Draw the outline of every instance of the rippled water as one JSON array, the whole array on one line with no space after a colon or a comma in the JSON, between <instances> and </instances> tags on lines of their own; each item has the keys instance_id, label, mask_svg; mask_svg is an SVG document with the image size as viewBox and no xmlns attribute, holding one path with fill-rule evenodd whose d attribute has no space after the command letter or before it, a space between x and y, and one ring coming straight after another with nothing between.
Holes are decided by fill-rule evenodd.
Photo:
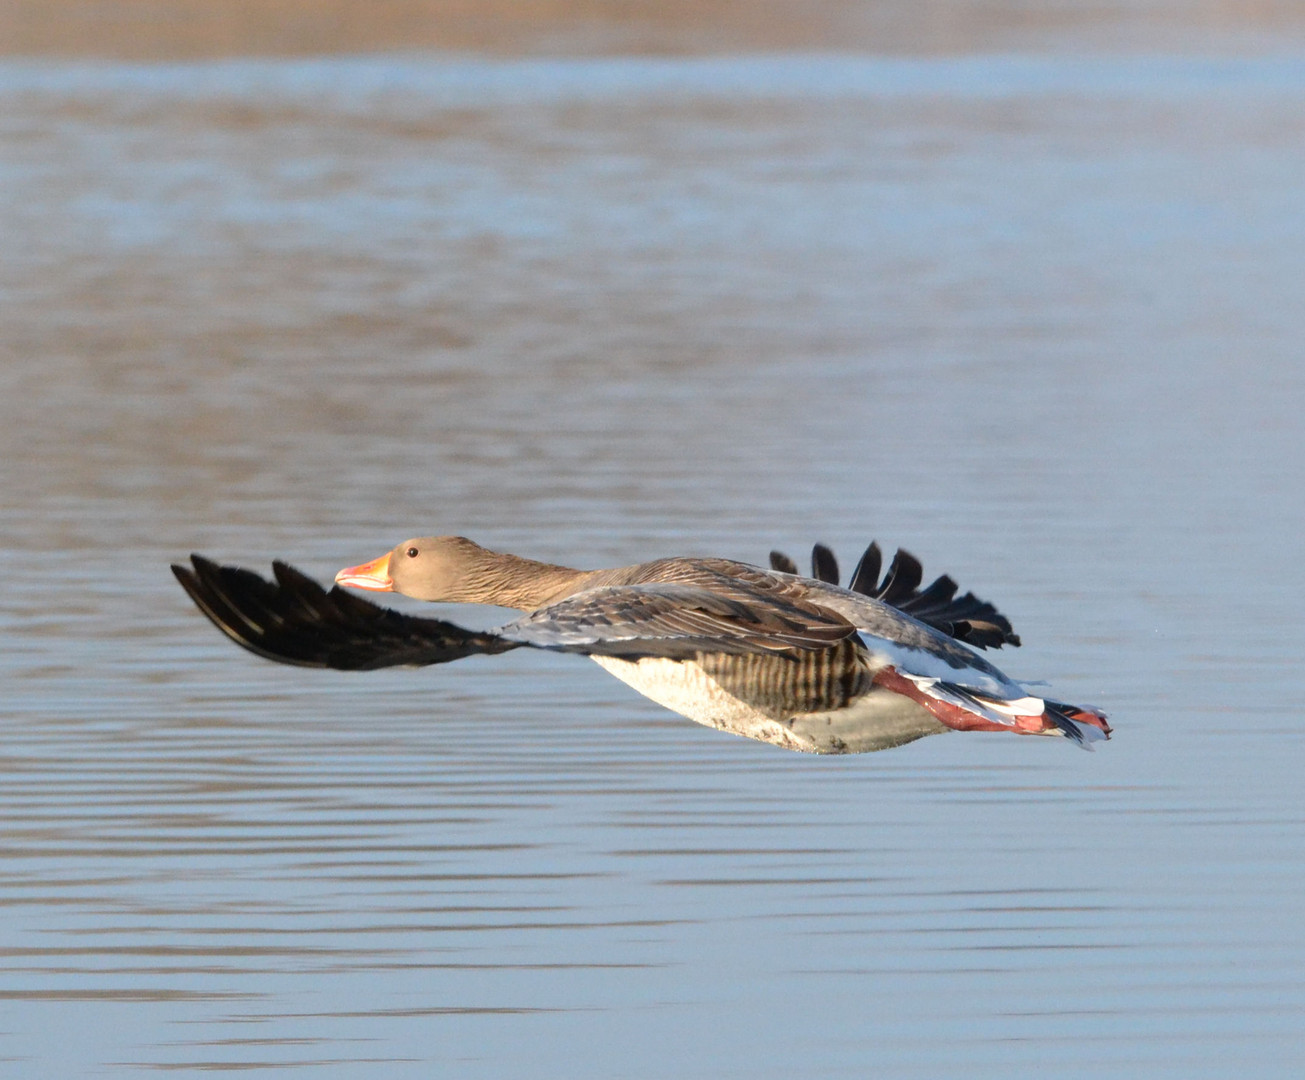
<instances>
[{"instance_id":1,"label":"rippled water","mask_svg":"<svg viewBox=\"0 0 1305 1080\"><path fill-rule=\"evenodd\" d=\"M0 1054L20 1076L297 1067L321 1075L639 1077L1297 1075L1305 1058L1299 625L1305 248L1305 65L1296 59L895 60L816 58L544 61L395 58L132 67L8 61L0 67L0 497L3 501L0 801ZM750 559L825 539L850 563L869 538L904 546L1007 611L1027 644L1000 666L1110 712L1117 738L1091 755L1052 740L953 734L877 755L821 760L726 736L668 715L579 658L509 654L426 671L348 675L275 667L236 651L194 612L166 570L190 550L260 567L281 556L322 577L428 530L458 532L523 555L598 567L688 552Z\"/></svg>"}]
</instances>

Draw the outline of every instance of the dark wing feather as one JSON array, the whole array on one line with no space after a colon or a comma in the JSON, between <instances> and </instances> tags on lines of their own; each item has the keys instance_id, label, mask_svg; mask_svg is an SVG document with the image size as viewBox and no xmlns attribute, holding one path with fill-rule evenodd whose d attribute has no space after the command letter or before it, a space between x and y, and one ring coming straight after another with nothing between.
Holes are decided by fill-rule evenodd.
<instances>
[{"instance_id":1,"label":"dark wing feather","mask_svg":"<svg viewBox=\"0 0 1305 1080\"><path fill-rule=\"evenodd\" d=\"M882 563L882 553L876 541L871 543L859 560L848 587L852 591L867 595L871 595L877 584Z\"/></svg>"},{"instance_id":2,"label":"dark wing feather","mask_svg":"<svg viewBox=\"0 0 1305 1080\"><path fill-rule=\"evenodd\" d=\"M967 592L963 597L955 598L958 585L947 575L942 575L923 590L918 588L922 579L922 568L918 558L899 548L882 582L875 585L873 575L862 576L860 564L854 582L858 586L857 591L880 600L965 643L979 648L1000 647L1004 644L1019 646L1020 642L1008 619L991 604ZM862 564L879 564L880 558L877 545L872 544L863 557Z\"/></svg>"},{"instance_id":3,"label":"dark wing feather","mask_svg":"<svg viewBox=\"0 0 1305 1080\"><path fill-rule=\"evenodd\" d=\"M942 575L922 590L918 589L924 576L919 560L904 549L898 549L881 583L882 552L877 544L872 542L861 557L848 586L850 590L877 599L958 640L978 648L999 648L1004 644L1019 646L1021 642L1007 618L992 605L968 592L963 597L956 598L958 586L948 575ZM818 544L813 551L813 578L832 584L838 584L837 563L828 547ZM771 552L772 567L795 566L791 559L779 552Z\"/></svg>"},{"instance_id":4,"label":"dark wing feather","mask_svg":"<svg viewBox=\"0 0 1305 1080\"><path fill-rule=\"evenodd\" d=\"M419 666L448 662L471 654L503 652L518 646L491 633L472 632L445 621L410 616L374 604L334 586L330 591L286 563L274 562L274 582L246 569L220 566L198 555L192 555L193 568L174 564L171 569L187 593L205 615L233 641L257 655L286 664L343 670L363 670L394 666Z\"/></svg>"},{"instance_id":5,"label":"dark wing feather","mask_svg":"<svg viewBox=\"0 0 1305 1080\"><path fill-rule=\"evenodd\" d=\"M903 549L897 550L884 580L880 587L877 598L901 610L903 604L912 600L923 576L922 566L918 559Z\"/></svg>"},{"instance_id":6,"label":"dark wing feather","mask_svg":"<svg viewBox=\"0 0 1305 1080\"><path fill-rule=\"evenodd\" d=\"M770 556L769 555L771 568L779 572L795 575L799 572L796 563L789 557L783 553L776 551L771 551Z\"/></svg>"},{"instance_id":7,"label":"dark wing feather","mask_svg":"<svg viewBox=\"0 0 1305 1080\"><path fill-rule=\"evenodd\" d=\"M626 658L647 657L691 658L701 652L733 654L786 654L828 648L853 636L856 628L842 617L811 603L770 594L755 593L744 584L720 579L721 589L671 581L592 588L501 626L497 633L508 639L541 648Z\"/></svg>"},{"instance_id":8,"label":"dark wing feather","mask_svg":"<svg viewBox=\"0 0 1305 1080\"><path fill-rule=\"evenodd\" d=\"M818 543L813 546L812 555L812 577L817 580L835 585L839 584L839 567L834 554L831 549L824 545Z\"/></svg>"}]
</instances>

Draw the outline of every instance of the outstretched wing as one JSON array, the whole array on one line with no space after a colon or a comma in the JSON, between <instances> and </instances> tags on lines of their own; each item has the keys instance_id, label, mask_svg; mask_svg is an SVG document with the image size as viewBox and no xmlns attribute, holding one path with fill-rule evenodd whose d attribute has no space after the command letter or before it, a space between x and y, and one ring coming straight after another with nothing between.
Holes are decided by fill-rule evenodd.
<instances>
[{"instance_id":1,"label":"outstretched wing","mask_svg":"<svg viewBox=\"0 0 1305 1080\"><path fill-rule=\"evenodd\" d=\"M246 569L220 566L200 556L191 555L193 567L173 564L173 573L196 605L220 630L239 645L265 658L293 665L344 670L364 670L395 666L419 666L442 663L477 653L500 653L519 646L490 633L473 632L441 620L409 616L374 604L335 587L328 590L286 563L274 562L274 582Z\"/></svg>"},{"instance_id":2,"label":"outstretched wing","mask_svg":"<svg viewBox=\"0 0 1305 1080\"><path fill-rule=\"evenodd\" d=\"M977 598L971 591L957 598L958 584L945 573L921 591L923 572L919 559L902 549L898 550L881 582L882 553L877 543L872 542L861 557L847 587L851 590L881 601L968 645L980 648L999 648L1004 644L1019 646L1021 642L1008 619L989 602ZM837 585L838 568L832 552L825 545L816 544L812 556L812 575L815 579ZM771 552L770 559L772 568L788 573L796 573L796 564L782 552Z\"/></svg>"},{"instance_id":3,"label":"outstretched wing","mask_svg":"<svg viewBox=\"0 0 1305 1080\"><path fill-rule=\"evenodd\" d=\"M741 585L729 596L698 586L670 583L604 587L587 591L520 618L492 632L474 632L443 620L415 617L384 608L335 587L328 590L293 567L275 561L272 582L247 569L219 565L192 554L193 568L174 564L171 569L192 600L220 630L239 645L265 658L292 665L349 670L440 664L478 653L499 653L522 646L605 656L691 658L701 652L780 654L827 648L856 633L849 621L810 603L752 595Z\"/></svg>"},{"instance_id":4,"label":"outstretched wing","mask_svg":"<svg viewBox=\"0 0 1305 1080\"><path fill-rule=\"evenodd\" d=\"M627 658L650 656L689 659L700 653L759 654L789 653L825 649L851 638L856 629L846 618L813 604L772 594L755 594L745 584L722 578L718 590L691 584L661 582L600 587L588 590L529 614L498 629L504 638L541 648Z\"/></svg>"}]
</instances>

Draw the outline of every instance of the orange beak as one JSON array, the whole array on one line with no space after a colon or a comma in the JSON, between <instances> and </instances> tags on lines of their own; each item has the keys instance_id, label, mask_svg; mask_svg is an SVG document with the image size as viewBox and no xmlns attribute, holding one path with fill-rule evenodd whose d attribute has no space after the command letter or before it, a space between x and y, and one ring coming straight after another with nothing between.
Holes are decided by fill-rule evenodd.
<instances>
[{"instance_id":1,"label":"orange beak","mask_svg":"<svg viewBox=\"0 0 1305 1080\"><path fill-rule=\"evenodd\" d=\"M370 562L353 567L342 569L335 577L336 584L363 589L378 591L393 591L394 584L389 572L390 552Z\"/></svg>"}]
</instances>

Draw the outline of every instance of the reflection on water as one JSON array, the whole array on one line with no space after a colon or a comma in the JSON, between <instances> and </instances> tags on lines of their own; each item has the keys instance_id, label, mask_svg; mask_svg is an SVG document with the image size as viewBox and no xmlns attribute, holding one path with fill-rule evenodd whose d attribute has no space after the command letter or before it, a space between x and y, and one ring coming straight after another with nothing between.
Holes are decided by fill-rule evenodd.
<instances>
[{"instance_id":1,"label":"reflection on water","mask_svg":"<svg viewBox=\"0 0 1305 1080\"><path fill-rule=\"evenodd\" d=\"M1292 61L721 61L640 65L374 60L149 68L8 64L0 70L0 326L4 744L0 757L0 1054L34 1077L117 1069L311 1068L317 1073L486 1076L955 1075L1291 1075L1303 1055L1298 634L1302 251L1301 65ZM866 758L812 759L702 729L662 712L579 659L512 654L431 671L316 673L257 663L211 633L175 587L166 565L194 549L257 566L281 555L321 577L413 532L460 531L532 557L602 566L697 552L760 561L776 545L902 543L1009 613L1026 643L1001 666L1111 711L1117 737L1094 756L1053 741L954 734Z\"/></svg>"},{"instance_id":2,"label":"reflection on water","mask_svg":"<svg viewBox=\"0 0 1305 1080\"><path fill-rule=\"evenodd\" d=\"M1005 53L1023 49L1062 50L1284 49L1300 42L1305 16L1293 0L1257 0L1252 4L1217 3L1185 4L1154 0L1097 0L1090 7L1016 0L803 0L755 0L745 5L677 0L627 0L619 4L595 4L563 0L479 0L474 4L437 3L432 0L374 0L364 8L343 0L264 0L253 6L221 0L169 0L164 18L157 7L130 0L10 0L0 12L0 51L14 55L111 56L126 59L194 58L252 54L280 56L401 50L465 50L483 54L712 54L743 51L871 50L883 54Z\"/></svg>"}]
</instances>

